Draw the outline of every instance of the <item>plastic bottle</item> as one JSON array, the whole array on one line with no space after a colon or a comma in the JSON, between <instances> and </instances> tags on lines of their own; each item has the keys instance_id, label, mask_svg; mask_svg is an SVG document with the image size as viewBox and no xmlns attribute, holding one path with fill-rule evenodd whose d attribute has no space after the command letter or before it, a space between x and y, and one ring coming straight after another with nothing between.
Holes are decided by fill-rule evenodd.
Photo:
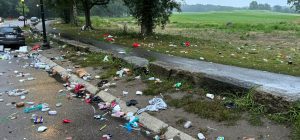
<instances>
[{"instance_id":1,"label":"plastic bottle","mask_svg":"<svg viewBox=\"0 0 300 140\"><path fill-rule=\"evenodd\" d=\"M40 110L44 107L43 106L42 104L38 104L40 105L33 106L26 108L22 111L24 111L24 113L29 113L33 111Z\"/></svg>"}]
</instances>

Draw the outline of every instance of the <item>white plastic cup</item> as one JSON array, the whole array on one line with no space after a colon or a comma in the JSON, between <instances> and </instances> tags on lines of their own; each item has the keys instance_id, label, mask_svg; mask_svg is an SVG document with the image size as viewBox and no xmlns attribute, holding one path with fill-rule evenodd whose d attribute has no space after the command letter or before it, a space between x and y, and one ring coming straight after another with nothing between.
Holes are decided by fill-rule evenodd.
<instances>
[{"instance_id":1,"label":"white plastic cup","mask_svg":"<svg viewBox=\"0 0 300 140\"><path fill-rule=\"evenodd\" d=\"M192 122L191 121L187 121L184 125L184 128L190 128L192 126Z\"/></svg>"}]
</instances>

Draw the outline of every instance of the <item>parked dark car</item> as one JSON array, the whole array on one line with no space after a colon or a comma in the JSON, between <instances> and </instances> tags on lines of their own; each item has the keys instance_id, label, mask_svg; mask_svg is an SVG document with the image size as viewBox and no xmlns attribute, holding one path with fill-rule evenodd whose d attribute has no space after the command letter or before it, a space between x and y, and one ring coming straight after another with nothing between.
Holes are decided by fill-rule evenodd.
<instances>
[{"instance_id":1,"label":"parked dark car","mask_svg":"<svg viewBox=\"0 0 300 140\"><path fill-rule=\"evenodd\" d=\"M23 21L27 19L23 16L19 16L18 19L18 21Z\"/></svg>"},{"instance_id":2,"label":"parked dark car","mask_svg":"<svg viewBox=\"0 0 300 140\"><path fill-rule=\"evenodd\" d=\"M4 18L0 17L0 23L3 23L4 22Z\"/></svg>"},{"instance_id":3,"label":"parked dark car","mask_svg":"<svg viewBox=\"0 0 300 140\"><path fill-rule=\"evenodd\" d=\"M1 26L0 29L0 45L12 45L25 46L25 37L23 32L19 26L12 26L8 25L10 26Z\"/></svg>"}]
</instances>

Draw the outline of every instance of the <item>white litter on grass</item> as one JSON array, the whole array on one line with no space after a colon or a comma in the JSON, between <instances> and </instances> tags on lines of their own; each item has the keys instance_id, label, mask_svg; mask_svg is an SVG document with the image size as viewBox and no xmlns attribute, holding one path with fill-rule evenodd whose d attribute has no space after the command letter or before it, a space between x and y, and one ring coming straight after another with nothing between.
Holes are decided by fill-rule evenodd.
<instances>
[{"instance_id":1,"label":"white litter on grass","mask_svg":"<svg viewBox=\"0 0 300 140\"><path fill-rule=\"evenodd\" d=\"M140 91L136 91L136 95L143 95L143 92Z\"/></svg>"},{"instance_id":2,"label":"white litter on grass","mask_svg":"<svg viewBox=\"0 0 300 140\"><path fill-rule=\"evenodd\" d=\"M108 62L109 61L108 57L109 59L108 55L106 55L103 60L103 62Z\"/></svg>"},{"instance_id":3,"label":"white litter on grass","mask_svg":"<svg viewBox=\"0 0 300 140\"><path fill-rule=\"evenodd\" d=\"M123 96L129 95L128 94L128 92L127 91L123 91Z\"/></svg>"},{"instance_id":4,"label":"white litter on grass","mask_svg":"<svg viewBox=\"0 0 300 140\"><path fill-rule=\"evenodd\" d=\"M205 136L201 133L197 133L199 134L197 135L199 140L206 140Z\"/></svg>"},{"instance_id":5,"label":"white litter on grass","mask_svg":"<svg viewBox=\"0 0 300 140\"><path fill-rule=\"evenodd\" d=\"M141 79L141 76L136 76L135 79L137 80Z\"/></svg>"},{"instance_id":6,"label":"white litter on grass","mask_svg":"<svg viewBox=\"0 0 300 140\"><path fill-rule=\"evenodd\" d=\"M210 93L206 94L206 97L212 99L213 101L214 97L214 94L208 94Z\"/></svg>"},{"instance_id":7,"label":"white litter on grass","mask_svg":"<svg viewBox=\"0 0 300 140\"><path fill-rule=\"evenodd\" d=\"M38 132L43 132L47 130L48 128L45 126L41 126L38 128Z\"/></svg>"},{"instance_id":8,"label":"white litter on grass","mask_svg":"<svg viewBox=\"0 0 300 140\"><path fill-rule=\"evenodd\" d=\"M167 105L162 98L154 98L149 101L150 106L149 104L148 106L137 111L137 114L140 114L145 111L156 111L163 110L167 109Z\"/></svg>"},{"instance_id":9,"label":"white litter on grass","mask_svg":"<svg viewBox=\"0 0 300 140\"><path fill-rule=\"evenodd\" d=\"M56 103L56 107L61 107L62 105L62 103Z\"/></svg>"}]
</instances>

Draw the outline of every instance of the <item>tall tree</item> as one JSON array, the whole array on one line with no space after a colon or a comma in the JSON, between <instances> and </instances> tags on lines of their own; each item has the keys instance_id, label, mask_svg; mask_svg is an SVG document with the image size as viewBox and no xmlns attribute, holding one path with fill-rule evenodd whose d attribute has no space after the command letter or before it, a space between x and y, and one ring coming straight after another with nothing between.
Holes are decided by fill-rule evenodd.
<instances>
[{"instance_id":1,"label":"tall tree","mask_svg":"<svg viewBox=\"0 0 300 140\"><path fill-rule=\"evenodd\" d=\"M17 6L16 7L16 11L21 15L23 15L23 8L24 10L24 15L25 13L24 17L28 12L29 14L29 9L26 4L20 1L19 1Z\"/></svg>"},{"instance_id":2,"label":"tall tree","mask_svg":"<svg viewBox=\"0 0 300 140\"><path fill-rule=\"evenodd\" d=\"M273 6L273 11L278 12L282 12L282 8L283 10L282 6L278 5L274 5L276 6Z\"/></svg>"},{"instance_id":3,"label":"tall tree","mask_svg":"<svg viewBox=\"0 0 300 140\"><path fill-rule=\"evenodd\" d=\"M254 10L258 9L258 3L256 1L252 1L250 4L249 8L250 10Z\"/></svg>"},{"instance_id":4,"label":"tall tree","mask_svg":"<svg viewBox=\"0 0 300 140\"><path fill-rule=\"evenodd\" d=\"M74 1L72 0L47 0L46 2L47 6L58 11L60 17L62 18L65 23L70 23L74 19L73 14L74 11L73 10Z\"/></svg>"},{"instance_id":5,"label":"tall tree","mask_svg":"<svg viewBox=\"0 0 300 140\"><path fill-rule=\"evenodd\" d=\"M141 34L144 35L149 35L153 33L153 31L157 25L160 25L163 29L168 22L173 10L178 9L176 10L180 11L180 5L182 5L174 0L124 0L125 5L129 7L129 10L132 15L136 18L141 27Z\"/></svg>"},{"instance_id":6,"label":"tall tree","mask_svg":"<svg viewBox=\"0 0 300 140\"><path fill-rule=\"evenodd\" d=\"M89 29L93 29L91 19L91 10L94 6L99 5L106 5L111 1L109 0L78 0L81 2L81 6L85 16L85 25L83 29L85 30Z\"/></svg>"},{"instance_id":7,"label":"tall tree","mask_svg":"<svg viewBox=\"0 0 300 140\"><path fill-rule=\"evenodd\" d=\"M300 12L300 0L288 0L288 2L287 0L288 4L292 5L292 7L294 7L296 11L296 12Z\"/></svg>"}]
</instances>

